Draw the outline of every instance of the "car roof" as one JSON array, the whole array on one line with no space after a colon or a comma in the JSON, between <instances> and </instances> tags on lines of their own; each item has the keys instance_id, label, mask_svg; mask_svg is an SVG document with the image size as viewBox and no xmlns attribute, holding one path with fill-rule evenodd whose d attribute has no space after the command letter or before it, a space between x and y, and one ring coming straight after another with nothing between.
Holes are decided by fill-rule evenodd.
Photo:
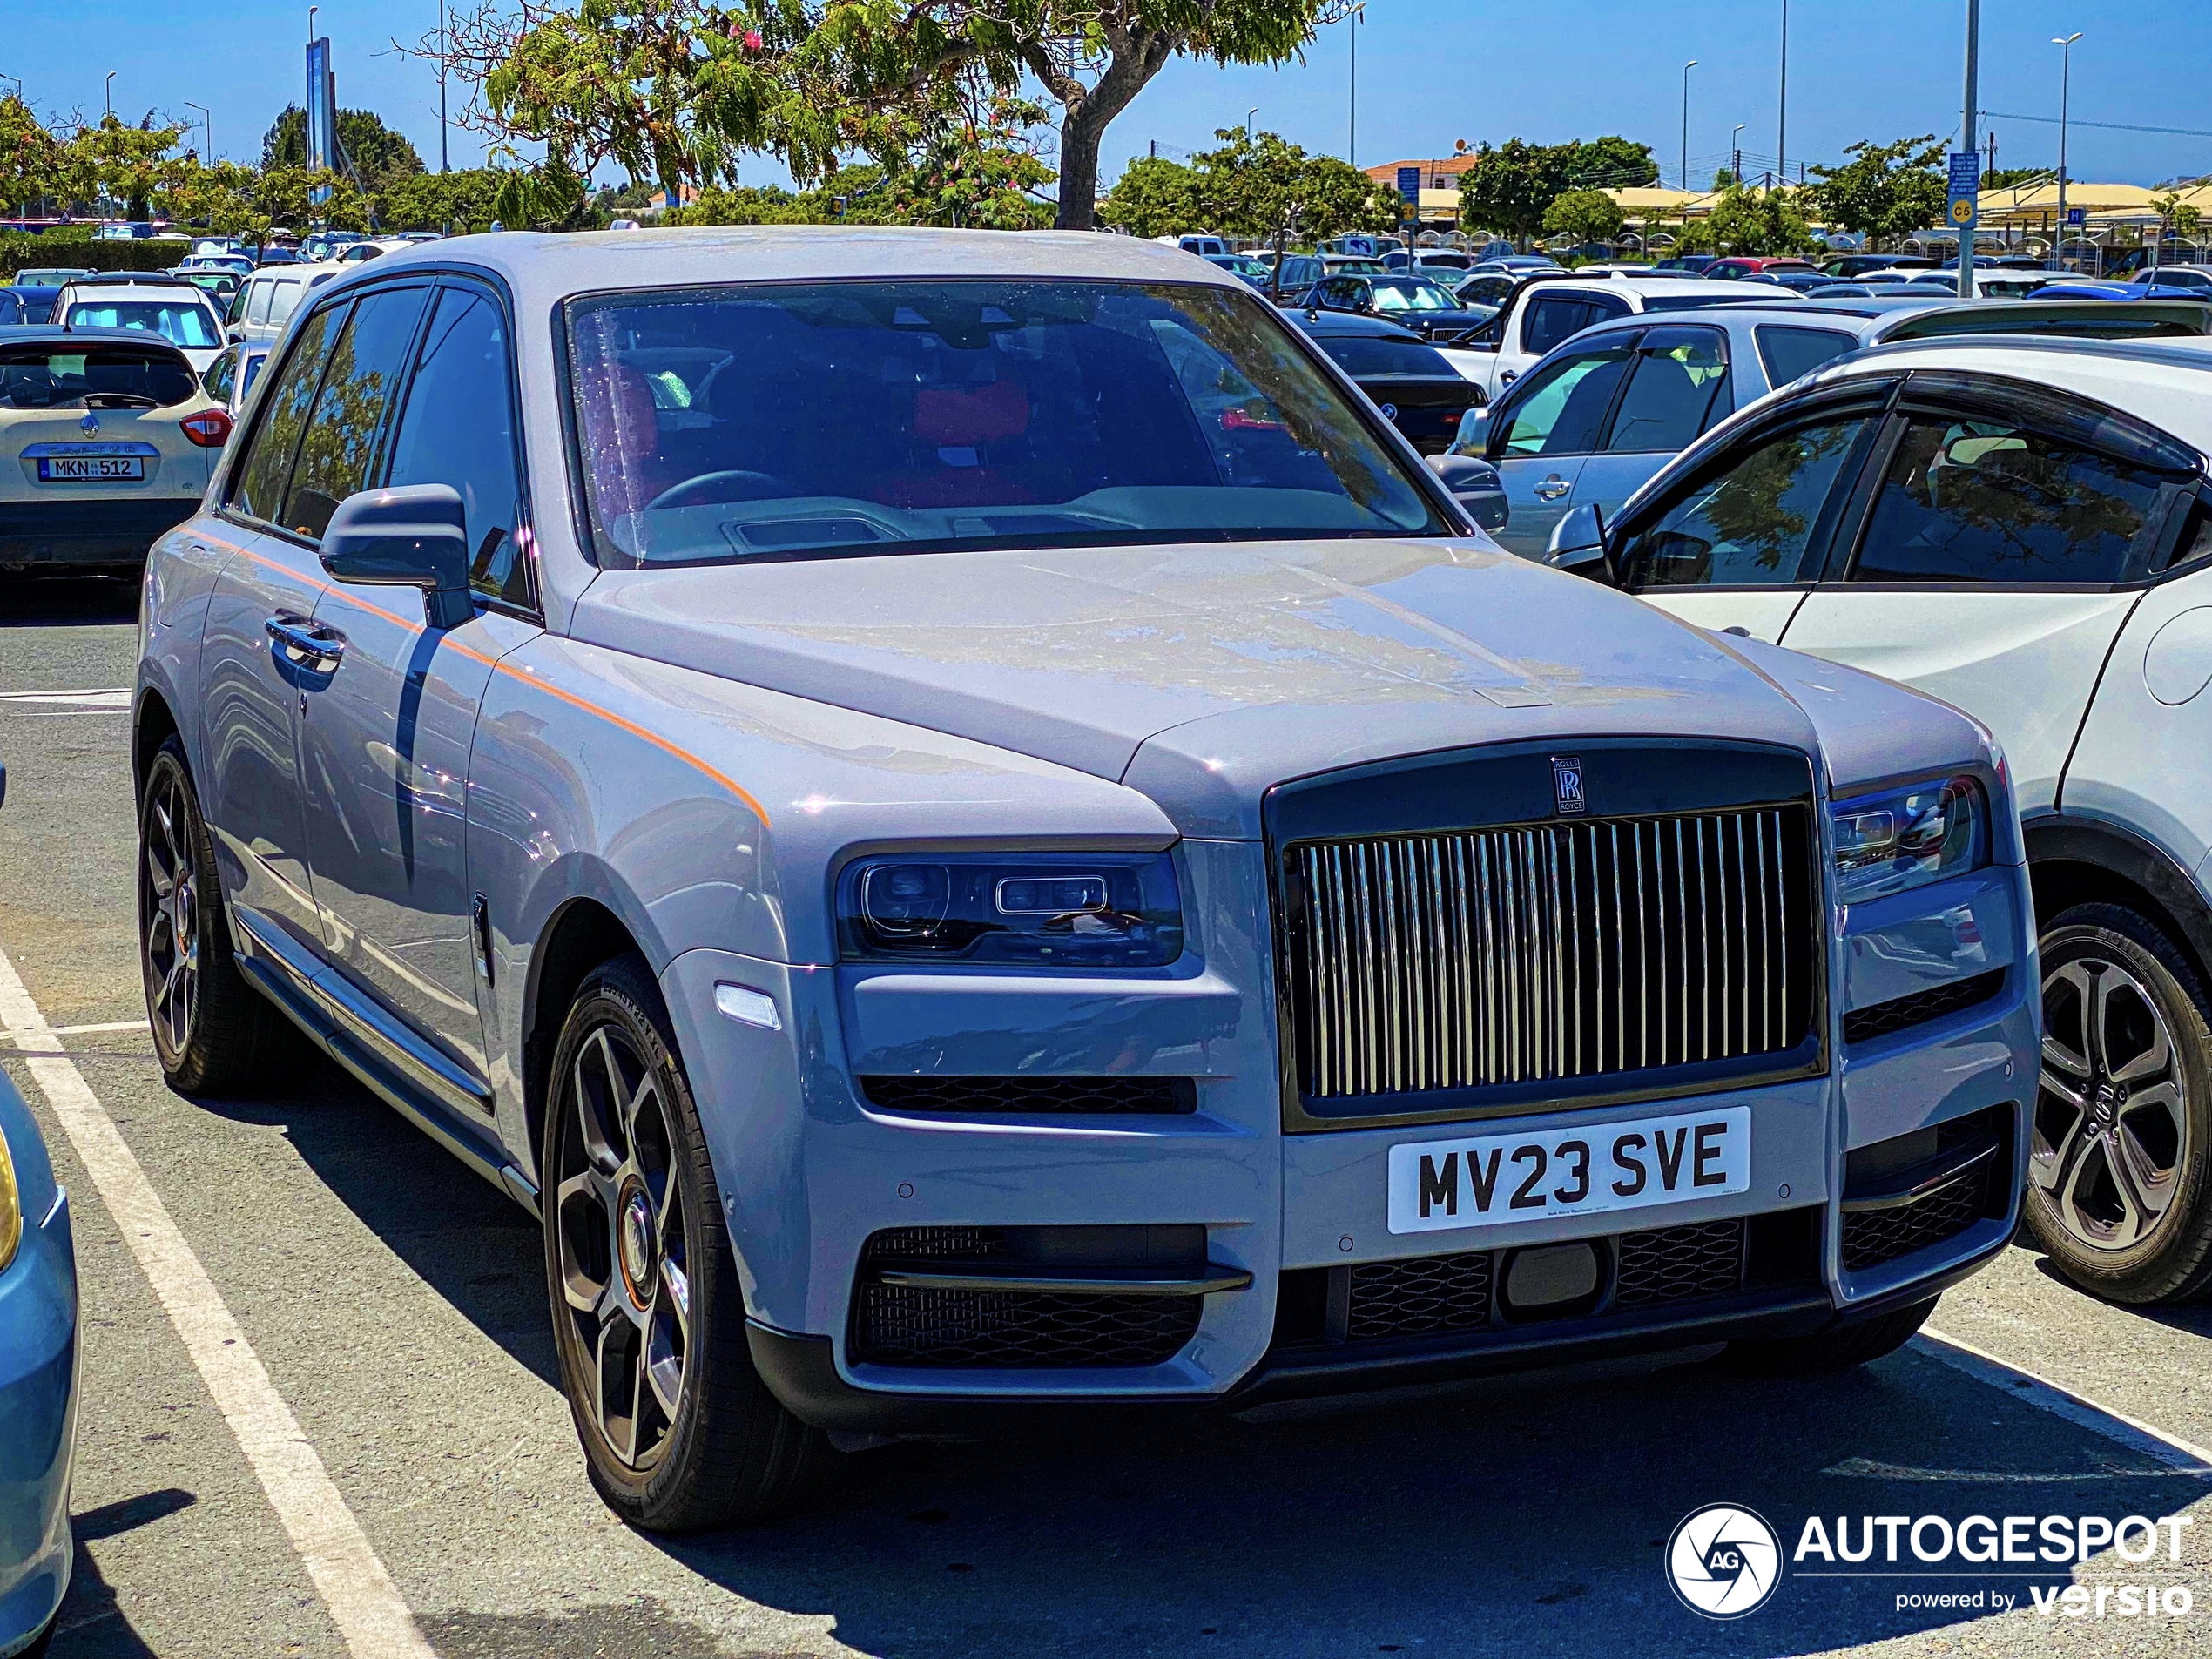
<instances>
[{"instance_id":1,"label":"car roof","mask_svg":"<svg viewBox=\"0 0 2212 1659\"><path fill-rule=\"evenodd\" d=\"M71 282L66 287L91 291L114 289L128 291L127 297L132 299L158 299L174 296L187 296L204 302L206 297L206 290L189 283L173 280L153 282Z\"/></svg>"},{"instance_id":2,"label":"car roof","mask_svg":"<svg viewBox=\"0 0 2212 1659\"><path fill-rule=\"evenodd\" d=\"M889 226L748 226L551 233L516 231L448 238L337 269L345 286L385 280L408 268L464 266L489 273L508 284L522 314L539 314L563 299L586 293L719 286L737 281L886 280L1001 277L1016 280L1170 281L1251 293L1238 276L1192 253L1137 238L1074 232L1007 233Z\"/></svg>"},{"instance_id":3,"label":"car roof","mask_svg":"<svg viewBox=\"0 0 2212 1659\"><path fill-rule=\"evenodd\" d=\"M2194 446L2201 454L2212 455L2212 337L2168 338L2153 341L2106 341L2036 335L1973 334L1882 343L1822 366L1808 379L1819 385L1898 369L1952 369L2013 379L2074 393L2149 421Z\"/></svg>"},{"instance_id":4,"label":"car roof","mask_svg":"<svg viewBox=\"0 0 2212 1659\"><path fill-rule=\"evenodd\" d=\"M1548 279L1527 292L1544 296L1561 292L1633 295L1640 299L1660 295L1673 300L1686 295L1742 298L1745 291L1741 282L1676 277L1621 277L1581 278L1571 276L1562 279Z\"/></svg>"},{"instance_id":5,"label":"car roof","mask_svg":"<svg viewBox=\"0 0 2212 1659\"><path fill-rule=\"evenodd\" d=\"M14 345L47 343L120 343L165 349L182 358L183 352L163 337L149 331L118 328L68 327L55 324L11 326L0 330L0 344Z\"/></svg>"}]
</instances>

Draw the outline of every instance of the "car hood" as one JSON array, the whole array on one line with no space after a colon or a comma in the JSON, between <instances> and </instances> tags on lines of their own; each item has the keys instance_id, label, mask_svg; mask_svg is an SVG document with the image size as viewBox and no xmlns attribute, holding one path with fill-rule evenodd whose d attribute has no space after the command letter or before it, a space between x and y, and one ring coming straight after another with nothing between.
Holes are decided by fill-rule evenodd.
<instances>
[{"instance_id":1,"label":"car hood","mask_svg":"<svg viewBox=\"0 0 2212 1659\"><path fill-rule=\"evenodd\" d=\"M1599 736L1707 736L1820 750L1815 723L1773 677L1717 639L1622 595L1515 557L1480 538L1355 540L952 553L602 573L579 601L568 631L583 642L987 743L1142 789L1189 835L1257 838L1260 795L1276 781L1378 759L1494 742Z\"/></svg>"}]
</instances>

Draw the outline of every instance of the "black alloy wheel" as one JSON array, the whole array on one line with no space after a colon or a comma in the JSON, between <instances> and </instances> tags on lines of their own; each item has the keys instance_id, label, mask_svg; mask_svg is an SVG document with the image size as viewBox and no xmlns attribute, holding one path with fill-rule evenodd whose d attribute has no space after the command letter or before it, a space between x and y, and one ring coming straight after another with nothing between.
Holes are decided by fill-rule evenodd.
<instances>
[{"instance_id":1,"label":"black alloy wheel","mask_svg":"<svg viewBox=\"0 0 2212 1659\"><path fill-rule=\"evenodd\" d=\"M2068 910L2052 922L2040 941L2045 1036L2030 1137L2026 1220L2054 1266L2083 1289L2120 1303L2150 1304L2188 1299L2212 1284L2212 1193L2208 1193L2208 1155L2212 1153L2212 1028L2208 1028L2203 993L2192 965L2161 927L2130 907L2094 903Z\"/></svg>"},{"instance_id":2,"label":"black alloy wheel","mask_svg":"<svg viewBox=\"0 0 2212 1659\"><path fill-rule=\"evenodd\" d=\"M748 1352L742 1292L698 1116L658 987L644 959L631 954L606 963L589 974L574 998L554 1055L543 1158L546 1270L563 1381L595 1487L622 1519L649 1530L687 1533L764 1517L795 1507L819 1484L831 1460L826 1437L795 1420L762 1385Z\"/></svg>"}]
</instances>

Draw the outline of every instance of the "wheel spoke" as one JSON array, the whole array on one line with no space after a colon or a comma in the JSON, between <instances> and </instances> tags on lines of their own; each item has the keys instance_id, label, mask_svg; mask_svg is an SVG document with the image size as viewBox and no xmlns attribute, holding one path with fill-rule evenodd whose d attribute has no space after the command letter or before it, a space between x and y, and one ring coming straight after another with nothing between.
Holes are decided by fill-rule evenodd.
<instances>
[{"instance_id":1,"label":"wheel spoke","mask_svg":"<svg viewBox=\"0 0 2212 1659\"><path fill-rule=\"evenodd\" d=\"M2150 1042L2140 1054L2113 1068L2112 1076L2114 1082L2128 1083L2167 1075L2173 1065L2173 1051L2163 1019L2157 1016L2155 1008L2152 1008L2152 1033ZM2151 1008L2146 998L2146 1008Z\"/></svg>"},{"instance_id":2,"label":"wheel spoke","mask_svg":"<svg viewBox=\"0 0 2212 1659\"><path fill-rule=\"evenodd\" d=\"M2168 1081L2134 1091L2122 1109L2121 1119L2123 1124L2141 1112L2162 1113L2170 1123L2176 1145L2180 1144L2185 1130L2184 1105L2181 1085Z\"/></svg>"},{"instance_id":3,"label":"wheel spoke","mask_svg":"<svg viewBox=\"0 0 2212 1659\"><path fill-rule=\"evenodd\" d=\"M595 1277L577 1253L577 1245L585 1243L593 1229L593 1218L587 1212L595 1206L604 1212L608 1206L602 1177L590 1168L561 1182L556 1191L555 1206L563 1298L577 1312L593 1313L600 1312L609 1290L612 1272Z\"/></svg>"},{"instance_id":4,"label":"wheel spoke","mask_svg":"<svg viewBox=\"0 0 2212 1659\"><path fill-rule=\"evenodd\" d=\"M2145 1231L2164 1213L2174 1194L2170 1173L2161 1170L2139 1142L2123 1128L2115 1130L2107 1138L2107 1152L2116 1184L2130 1210L2140 1217Z\"/></svg>"},{"instance_id":5,"label":"wheel spoke","mask_svg":"<svg viewBox=\"0 0 2212 1659\"><path fill-rule=\"evenodd\" d=\"M2031 1156L2030 1170L2032 1178L2047 1191L2055 1191L2070 1184L2069 1177L2076 1170L2087 1138L2087 1115L2086 1108L2073 1095L2064 1096L2074 1106L2074 1116L2064 1134L2048 1153L2037 1152Z\"/></svg>"},{"instance_id":6,"label":"wheel spoke","mask_svg":"<svg viewBox=\"0 0 2212 1659\"><path fill-rule=\"evenodd\" d=\"M688 1348L691 1315L691 1289L687 1272L680 1263L664 1259L661 1264L660 1285L656 1304L672 1316Z\"/></svg>"},{"instance_id":7,"label":"wheel spoke","mask_svg":"<svg viewBox=\"0 0 2212 1659\"><path fill-rule=\"evenodd\" d=\"M2047 1073L2053 1069L2085 1079L2089 1076L2092 1068L2087 1058L2067 1048L2055 1038L2047 1035L2043 1038L2042 1053Z\"/></svg>"},{"instance_id":8,"label":"wheel spoke","mask_svg":"<svg viewBox=\"0 0 2212 1659\"><path fill-rule=\"evenodd\" d=\"M2108 1073L2111 1066L2108 1049L2110 1000L2120 977L2107 965L2100 964L2094 978L2089 1001L2084 1010L2084 1038L2091 1064Z\"/></svg>"},{"instance_id":9,"label":"wheel spoke","mask_svg":"<svg viewBox=\"0 0 2212 1659\"><path fill-rule=\"evenodd\" d=\"M584 1153L592 1165L610 1180L619 1173L624 1161L624 1150L614 1143L617 1128L608 1109L621 1098L613 1057L604 1030L596 1032L579 1052L573 1069L573 1086Z\"/></svg>"},{"instance_id":10,"label":"wheel spoke","mask_svg":"<svg viewBox=\"0 0 2212 1659\"><path fill-rule=\"evenodd\" d=\"M678 1418L682 1391L684 1360L682 1353L667 1348L660 1339L661 1333L656 1328L641 1351L640 1372L667 1424L672 1428Z\"/></svg>"},{"instance_id":11,"label":"wheel spoke","mask_svg":"<svg viewBox=\"0 0 2212 1659\"><path fill-rule=\"evenodd\" d=\"M2117 1136L2108 1135L2099 1137L2097 1149L2122 1210L2122 1217L2113 1227L2110 1245L2114 1248L2123 1248L2138 1241L2148 1229L2150 1221L2142 1197L2122 1158L2115 1153Z\"/></svg>"},{"instance_id":12,"label":"wheel spoke","mask_svg":"<svg viewBox=\"0 0 2212 1659\"><path fill-rule=\"evenodd\" d=\"M157 898L166 899L173 889L175 880L169 869L165 868L154 843L149 840L145 848L145 859L149 882Z\"/></svg>"}]
</instances>

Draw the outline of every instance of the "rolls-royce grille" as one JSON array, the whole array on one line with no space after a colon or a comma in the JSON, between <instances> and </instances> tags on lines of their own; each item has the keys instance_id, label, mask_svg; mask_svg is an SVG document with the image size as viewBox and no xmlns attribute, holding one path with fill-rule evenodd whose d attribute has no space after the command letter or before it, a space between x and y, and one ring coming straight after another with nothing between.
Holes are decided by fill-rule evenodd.
<instances>
[{"instance_id":1,"label":"rolls-royce grille","mask_svg":"<svg viewBox=\"0 0 2212 1659\"><path fill-rule=\"evenodd\" d=\"M1808 1037L1819 966L1806 812L1786 806L1662 819L1621 819L1292 846L1286 864L1289 971L1299 1088L1311 1101L1539 1082L1790 1053Z\"/></svg>"}]
</instances>

